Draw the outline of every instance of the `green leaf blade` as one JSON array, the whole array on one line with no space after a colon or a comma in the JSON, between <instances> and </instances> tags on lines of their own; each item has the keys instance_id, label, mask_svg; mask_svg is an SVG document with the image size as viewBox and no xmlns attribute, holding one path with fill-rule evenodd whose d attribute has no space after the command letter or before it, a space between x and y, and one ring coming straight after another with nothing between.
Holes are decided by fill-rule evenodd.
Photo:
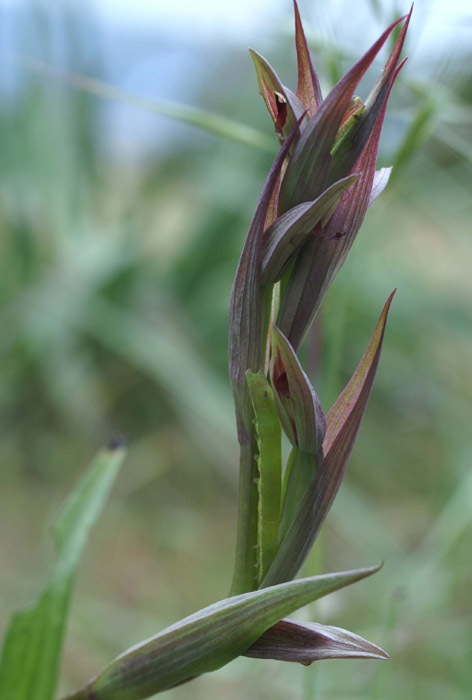
<instances>
[{"instance_id":1,"label":"green leaf blade","mask_svg":"<svg viewBox=\"0 0 472 700\"><path fill-rule=\"evenodd\" d=\"M95 700L143 700L154 694L168 689L197 675L218 669L246 651L267 629L291 612L323 596L375 573L380 567L369 568L302 579L227 599L208 607L168 628L154 637L130 649L118 657L96 678L91 681L85 688L70 696L70 700L80 700L88 698Z\"/></svg>"},{"instance_id":2,"label":"green leaf blade","mask_svg":"<svg viewBox=\"0 0 472 700\"><path fill-rule=\"evenodd\" d=\"M75 575L90 529L100 514L124 456L124 450L120 447L101 451L97 456L67 502L53 529L58 558L49 583L32 609L17 612L12 618L5 637L0 664L0 697L4 700L52 700L56 686L65 627Z\"/></svg>"}]
</instances>

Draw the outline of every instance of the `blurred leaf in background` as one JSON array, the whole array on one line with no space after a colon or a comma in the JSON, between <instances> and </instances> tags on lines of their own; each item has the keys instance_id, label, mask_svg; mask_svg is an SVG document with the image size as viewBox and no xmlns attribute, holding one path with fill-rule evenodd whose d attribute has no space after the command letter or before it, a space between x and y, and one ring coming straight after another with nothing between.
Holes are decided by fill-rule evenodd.
<instances>
[{"instance_id":1,"label":"blurred leaf in background","mask_svg":"<svg viewBox=\"0 0 472 700\"><path fill-rule=\"evenodd\" d=\"M34 606L14 614L9 623L0 657L0 691L4 700L51 700L55 695L60 666L64 636L77 569L90 532L103 507L124 458L123 438L114 438L106 449L100 451L70 496L60 516L54 524L53 534L57 552L57 561L47 584Z\"/></svg>"},{"instance_id":2,"label":"blurred leaf in background","mask_svg":"<svg viewBox=\"0 0 472 700\"><path fill-rule=\"evenodd\" d=\"M199 3L199 15L191 3L39 3L26 1L2 4L0 135L2 186L0 192L1 437L0 584L6 614L31 599L40 586L52 553L37 544L37 532L55 513L72 476L65 466L88 458L111 431L126 432L131 442L129 461L85 563L74 607L64 669L64 692L96 672L124 648L228 593L236 515L236 438L227 370L226 317L230 288L239 253L272 154L266 148L272 134L246 48L249 43L285 69L281 80L294 87L296 70L290 2ZM471 695L472 627L469 612L472 483L469 468L472 391L471 336L471 134L470 9L458 0L417 1L406 51L410 58L394 91L381 145L380 166L394 165L392 182L373 208L304 348L314 384L326 411L353 371L369 337L379 301L399 287L384 345L382 365L348 474L325 528L328 571L382 558L387 560L382 574L368 582L370 595L353 591L316 604L316 622L343 625L377 641L391 653L390 662L376 666L346 661L306 669L242 659L213 675L196 680L191 691L197 700L211 692L227 698L273 697L465 700ZM344 0L325 4L300 1L310 44L326 90L389 20L410 8L389 0L359 2L354 18ZM168 101L216 114L261 135L261 144L245 143L157 115L133 98L154 103ZM81 75L125 91L111 99L72 85L57 74ZM316 573L317 544L304 573ZM173 700L188 697L186 687L168 692Z\"/></svg>"}]
</instances>

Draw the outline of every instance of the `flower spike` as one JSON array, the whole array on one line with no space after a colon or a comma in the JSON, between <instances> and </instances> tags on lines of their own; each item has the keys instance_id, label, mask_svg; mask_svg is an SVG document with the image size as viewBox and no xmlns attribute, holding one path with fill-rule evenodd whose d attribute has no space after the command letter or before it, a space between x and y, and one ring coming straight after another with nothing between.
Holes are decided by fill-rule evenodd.
<instances>
[{"instance_id":1,"label":"flower spike","mask_svg":"<svg viewBox=\"0 0 472 700\"><path fill-rule=\"evenodd\" d=\"M391 169L386 168L376 173L375 168L380 137L389 96L395 80L404 63L403 61L397 68L380 112L363 151L351 170L362 173L351 188L342 195L339 204L327 225L323 226L318 224L296 261L290 277L287 283L277 319L278 325L297 351L331 283L344 262L360 229L369 206L387 184Z\"/></svg>"},{"instance_id":2,"label":"flower spike","mask_svg":"<svg viewBox=\"0 0 472 700\"><path fill-rule=\"evenodd\" d=\"M327 185L332 163L331 151L336 135L351 101L354 90L393 30L403 18L391 25L356 64L341 78L322 103L301 134L294 149L281 185L279 197L279 215L297 204L315 199Z\"/></svg>"}]
</instances>

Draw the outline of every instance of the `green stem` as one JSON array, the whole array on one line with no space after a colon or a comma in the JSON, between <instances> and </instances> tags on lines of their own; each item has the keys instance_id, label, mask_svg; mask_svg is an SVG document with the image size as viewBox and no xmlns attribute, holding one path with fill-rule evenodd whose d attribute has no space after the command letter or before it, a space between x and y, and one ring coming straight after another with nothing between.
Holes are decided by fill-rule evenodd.
<instances>
[{"instance_id":1,"label":"green stem","mask_svg":"<svg viewBox=\"0 0 472 700\"><path fill-rule=\"evenodd\" d=\"M280 513L281 475L282 470L281 461L281 430L272 391L263 371L256 373L247 372L246 376L255 416L258 452L255 457L258 468L258 581L262 580L271 564L278 547L278 533Z\"/></svg>"},{"instance_id":2,"label":"green stem","mask_svg":"<svg viewBox=\"0 0 472 700\"><path fill-rule=\"evenodd\" d=\"M257 539L258 505L257 466L254 457L257 450L255 431L254 426L251 431L243 430L240 439L240 469L238 515L236 550L233 579L230 594L232 596L251 591L256 590L257 586Z\"/></svg>"},{"instance_id":3,"label":"green stem","mask_svg":"<svg viewBox=\"0 0 472 700\"><path fill-rule=\"evenodd\" d=\"M281 500L281 515L285 505L285 499L288 485L294 461L295 461L297 451L293 447L289 454L285 467L283 475L282 487Z\"/></svg>"},{"instance_id":4,"label":"green stem","mask_svg":"<svg viewBox=\"0 0 472 700\"><path fill-rule=\"evenodd\" d=\"M312 454L301 450L295 446L291 450L288 460L284 476L284 497L279 530L279 540L280 542L289 529L295 517L302 499L316 473L317 465L316 457Z\"/></svg>"}]
</instances>

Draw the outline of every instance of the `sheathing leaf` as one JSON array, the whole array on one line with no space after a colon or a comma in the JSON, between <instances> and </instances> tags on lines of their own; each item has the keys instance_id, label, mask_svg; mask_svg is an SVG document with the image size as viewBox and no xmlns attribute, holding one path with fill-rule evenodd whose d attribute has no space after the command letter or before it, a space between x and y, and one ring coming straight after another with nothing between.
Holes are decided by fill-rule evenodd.
<instances>
[{"instance_id":1,"label":"sheathing leaf","mask_svg":"<svg viewBox=\"0 0 472 700\"><path fill-rule=\"evenodd\" d=\"M375 168L380 137L387 105L386 99L364 149L352 170L361 175L350 188L341 195L339 204L326 226L318 225L298 256L293 267L282 298L277 319L277 324L297 351L331 283L344 262L363 222L368 207L371 203L376 174ZM386 184L390 172L388 168L378 176L376 197Z\"/></svg>"},{"instance_id":2,"label":"sheathing leaf","mask_svg":"<svg viewBox=\"0 0 472 700\"><path fill-rule=\"evenodd\" d=\"M304 665L309 665L318 660L347 658L387 659L389 655L379 647L360 636L341 628L313 623L302 623L288 619L284 619L268 629L243 655L253 658L268 659L300 663Z\"/></svg>"},{"instance_id":3,"label":"sheathing leaf","mask_svg":"<svg viewBox=\"0 0 472 700\"><path fill-rule=\"evenodd\" d=\"M243 653L270 627L291 612L329 593L375 573L380 567L370 568L302 579L224 600L180 621L154 637L130 649L119 656L96 678L83 689L70 696L70 700L143 700L154 694L168 689L198 675L218 669Z\"/></svg>"},{"instance_id":4,"label":"sheathing leaf","mask_svg":"<svg viewBox=\"0 0 472 700\"><path fill-rule=\"evenodd\" d=\"M323 445L324 457L315 477L307 489L291 526L282 541L270 568L261 586L270 585L293 578L303 563L322 525L342 481L366 407L378 365L388 311L393 297L393 292L384 306L366 351L350 382L332 407L327 417L327 428Z\"/></svg>"}]
</instances>

